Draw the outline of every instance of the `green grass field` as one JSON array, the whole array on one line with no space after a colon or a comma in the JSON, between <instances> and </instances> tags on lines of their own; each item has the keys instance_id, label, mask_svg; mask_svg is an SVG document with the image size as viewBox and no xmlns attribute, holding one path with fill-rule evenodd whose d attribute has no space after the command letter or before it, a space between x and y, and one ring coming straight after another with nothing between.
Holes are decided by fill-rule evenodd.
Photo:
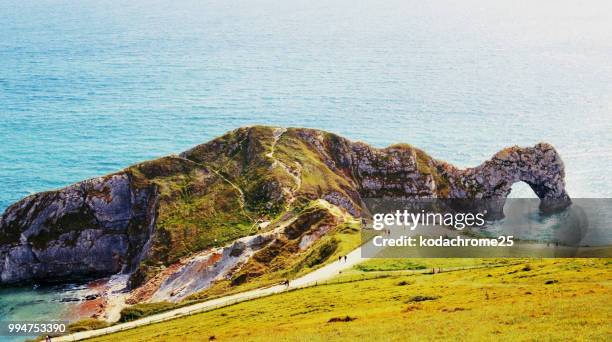
<instances>
[{"instance_id":1,"label":"green grass field","mask_svg":"<svg viewBox=\"0 0 612 342\"><path fill-rule=\"evenodd\" d=\"M223 308L98 338L95 341L199 341L208 340L233 341L324 341L335 340L358 341L392 341L445 339L462 340L547 341L554 340L603 341L612 339L612 261L608 259L416 259L409 260L382 259L369 261L353 270L342 274L334 283L303 289L241 303ZM392 271L399 269L415 269L415 265L442 268L443 272L435 274L419 273L428 271L416 266L417 271ZM481 264L484 268L470 268Z\"/></svg>"}]
</instances>

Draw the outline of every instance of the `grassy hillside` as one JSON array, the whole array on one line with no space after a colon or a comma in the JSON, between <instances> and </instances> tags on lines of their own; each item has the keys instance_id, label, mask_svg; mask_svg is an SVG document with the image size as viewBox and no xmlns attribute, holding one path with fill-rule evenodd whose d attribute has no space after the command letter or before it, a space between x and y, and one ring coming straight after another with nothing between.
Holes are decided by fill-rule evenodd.
<instances>
[{"instance_id":1,"label":"grassy hillside","mask_svg":"<svg viewBox=\"0 0 612 342\"><path fill-rule=\"evenodd\" d=\"M334 167L326 149L333 139L341 139L328 133L302 129L284 129L261 126L237 129L207 143L195 147L177 156L170 156L138 164L126 169L136 187L154 186L159 191L156 225L152 246L131 280L134 287L140 286L165 269L185 257L209 248L224 246L236 239L274 229L296 215L308 216L302 211L306 207L315 205L326 196L332 196L327 200L341 202L348 208L357 210L354 202L358 197L356 186L349 176ZM288 275L316 265L312 262L307 261L298 270L294 264L278 262L275 267ZM269 270L261 266L248 269L251 279L276 270ZM271 222L264 229L259 225L264 222ZM285 257L294 258L285 248Z\"/></svg>"},{"instance_id":2,"label":"grassy hillside","mask_svg":"<svg viewBox=\"0 0 612 342\"><path fill-rule=\"evenodd\" d=\"M213 339L224 341L269 341L272 336L277 340L327 341L332 340L418 340L441 339L472 340L476 339L497 340L606 340L612 336L610 321L612 317L612 261L608 259L523 259L519 260L417 259L401 260L373 260L341 276L336 282L259 299L195 315L102 337L95 341L199 341ZM419 269L418 265L428 268L433 267L442 268L443 272L435 274L415 273L420 271L389 271L395 269ZM476 264L485 266L475 269L462 269Z\"/></svg>"},{"instance_id":3,"label":"grassy hillside","mask_svg":"<svg viewBox=\"0 0 612 342\"><path fill-rule=\"evenodd\" d=\"M256 253L253 259L233 271L226 281L218 281L201 293L194 293L191 299L203 299L267 285L311 271L358 246L362 197L390 195L406 196L432 194L435 188L431 183L433 159L410 145L395 145L385 149L377 149L361 143L354 143L330 133L308 129L255 126L236 130L179 154L141 163L125 169L136 188L155 188L157 195L155 205L157 216L149 250L144 254L130 280L131 288L145 288L129 302L142 302L158 287L168 268L172 270L187 259L202 251L226 246L236 239L272 231L280 227L288 226L287 238L280 238ZM304 243L304 238L313 240L312 244Z\"/></svg>"}]
</instances>

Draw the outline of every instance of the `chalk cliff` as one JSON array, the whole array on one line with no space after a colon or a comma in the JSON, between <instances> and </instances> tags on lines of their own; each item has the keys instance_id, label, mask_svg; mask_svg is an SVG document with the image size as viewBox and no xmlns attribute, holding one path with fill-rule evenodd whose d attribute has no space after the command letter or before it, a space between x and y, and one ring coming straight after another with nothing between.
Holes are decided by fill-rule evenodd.
<instances>
[{"instance_id":1,"label":"chalk cliff","mask_svg":"<svg viewBox=\"0 0 612 342\"><path fill-rule=\"evenodd\" d=\"M521 181L527 183L542 200L541 210L556 210L568 205L570 200L564 186L564 166L553 146L543 143L530 147L513 147L502 150L479 166L467 169L460 169L431 157L421 150L404 143L380 149L319 130L295 128L278 128L257 126L238 129L180 154L138 164L111 175L81 182L59 190L32 195L8 207L0 221L0 284L25 283L40 281L65 281L73 278L106 276L120 272L130 274L130 286L146 288L135 300L152 298L165 299L177 293L180 298L209 286L213 281L224 279L233 284L241 284L266 272L307 267L330 256L335 249L331 240L322 241L362 213L362 199L374 197L429 198L500 198L500 211L513 183ZM192 261L196 258L209 268L203 269ZM187 284L193 277L200 277L197 282ZM303 255L294 262L290 256Z\"/></svg>"}]
</instances>

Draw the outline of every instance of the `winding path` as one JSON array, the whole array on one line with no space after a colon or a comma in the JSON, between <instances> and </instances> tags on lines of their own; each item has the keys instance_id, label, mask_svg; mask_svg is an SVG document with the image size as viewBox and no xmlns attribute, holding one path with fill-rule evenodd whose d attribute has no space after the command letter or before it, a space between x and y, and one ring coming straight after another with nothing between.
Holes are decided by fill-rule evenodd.
<instances>
[{"instance_id":1,"label":"winding path","mask_svg":"<svg viewBox=\"0 0 612 342\"><path fill-rule=\"evenodd\" d=\"M295 188L289 191L284 189L288 196L288 204L291 204L295 199L294 195L301 187L301 177L300 177L302 166L297 162L295 162L296 172L294 172L284 163L275 157L274 154L276 146L281 137L287 130L286 128L276 128L273 132L273 140L270 151L265 155L273 160L272 167L280 166L290 177L294 179L295 184Z\"/></svg>"},{"instance_id":2,"label":"winding path","mask_svg":"<svg viewBox=\"0 0 612 342\"><path fill-rule=\"evenodd\" d=\"M292 280L289 285L278 285L239 293L187 306L162 313L150 316L130 322L117 324L106 328L95 330L80 332L55 338L52 341L76 341L114 333L135 328L142 326L161 322L197 313L205 312L245 301L280 293L295 289L304 288L318 285L318 283L323 283L369 258L362 258L361 246L347 255L346 261L335 261L321 268L299 278ZM445 272L461 270L505 266L503 265L490 265L488 264L463 267L450 267L445 269ZM419 270L403 271L413 273L427 273L432 271L429 269L423 269Z\"/></svg>"},{"instance_id":3,"label":"winding path","mask_svg":"<svg viewBox=\"0 0 612 342\"><path fill-rule=\"evenodd\" d=\"M357 248L347 255L346 261L335 261L329 264L290 282L289 286L283 285L278 285L239 293L187 306L129 322L117 324L106 328L80 332L55 338L52 341L76 341L126 330L149 324L166 321L183 316L206 311L253 299L283 292L294 289L312 286L330 279L338 275L344 270L349 269L367 259L361 257L361 248Z\"/></svg>"}]
</instances>

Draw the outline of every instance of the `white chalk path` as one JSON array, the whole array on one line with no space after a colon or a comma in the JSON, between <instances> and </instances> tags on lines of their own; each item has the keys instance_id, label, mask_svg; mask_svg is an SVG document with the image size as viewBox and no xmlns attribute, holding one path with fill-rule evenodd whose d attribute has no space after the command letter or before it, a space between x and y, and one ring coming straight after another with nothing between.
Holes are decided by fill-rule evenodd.
<instances>
[{"instance_id":1,"label":"white chalk path","mask_svg":"<svg viewBox=\"0 0 612 342\"><path fill-rule=\"evenodd\" d=\"M187 306L129 322L115 325L101 329L81 332L54 338L53 341L76 341L130 329L141 326L164 321L196 313L203 312L222 307L249 300L283 292L293 289L313 286L326 281L340 274L344 270L350 269L355 265L368 259L361 257L361 246L347 255L346 262L343 257L341 261L337 260L297 279L291 280L289 286L283 285L279 285L243 292Z\"/></svg>"}]
</instances>

